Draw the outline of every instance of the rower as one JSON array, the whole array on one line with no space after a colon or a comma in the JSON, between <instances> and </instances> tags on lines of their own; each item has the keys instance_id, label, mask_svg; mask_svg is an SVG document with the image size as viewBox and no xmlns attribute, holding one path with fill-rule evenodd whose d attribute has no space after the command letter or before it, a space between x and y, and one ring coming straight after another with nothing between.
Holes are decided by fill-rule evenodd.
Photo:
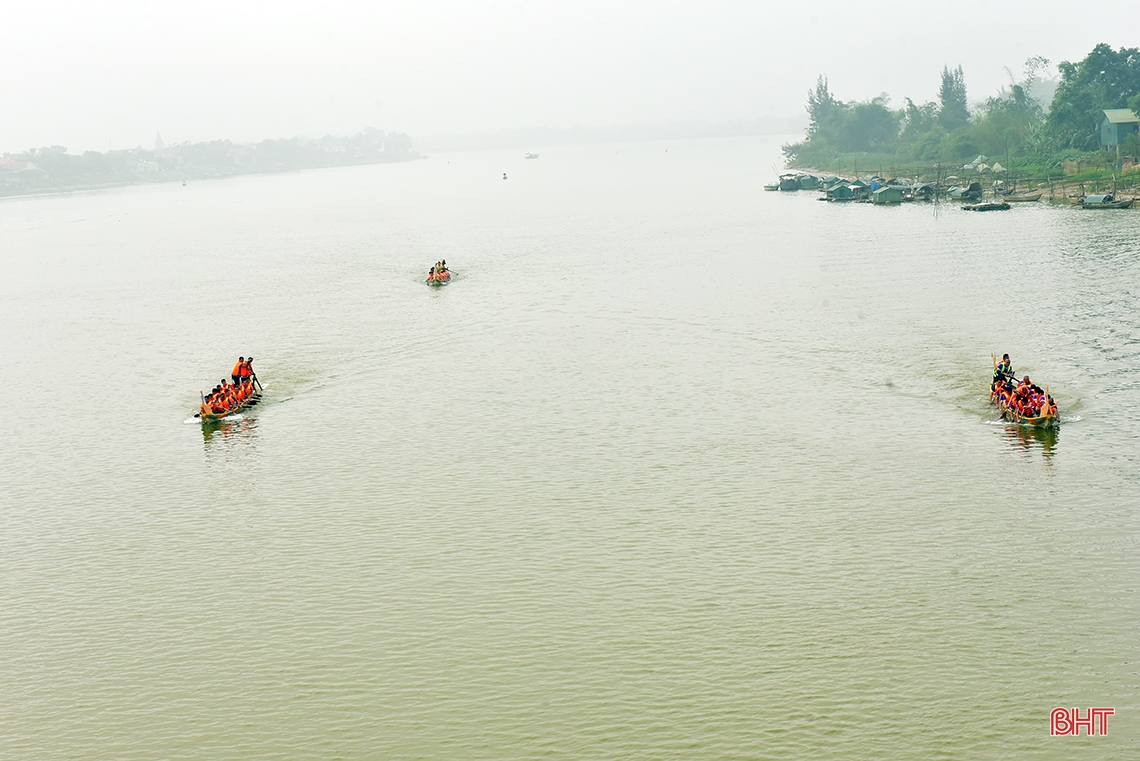
<instances>
[{"instance_id":1,"label":"rower","mask_svg":"<svg viewBox=\"0 0 1140 761\"><path fill-rule=\"evenodd\" d=\"M1010 359L1008 354L1003 354L1003 357L1000 363L995 366L994 375L994 379L997 380L1003 376L1013 376L1013 372Z\"/></svg>"}]
</instances>

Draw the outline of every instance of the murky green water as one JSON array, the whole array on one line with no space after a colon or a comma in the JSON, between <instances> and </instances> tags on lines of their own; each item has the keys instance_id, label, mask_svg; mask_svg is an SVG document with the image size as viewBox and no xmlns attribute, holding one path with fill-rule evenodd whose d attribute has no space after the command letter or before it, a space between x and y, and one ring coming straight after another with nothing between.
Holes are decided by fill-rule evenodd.
<instances>
[{"instance_id":1,"label":"murky green water","mask_svg":"<svg viewBox=\"0 0 1140 761\"><path fill-rule=\"evenodd\" d=\"M0 757L18 759L533 759L1134 758L1140 737L1137 542L1140 481L1140 214L1033 205L982 215L920 205L891 208L816 203L813 194L764 193L777 141L744 139L549 149L535 162L510 152L442 155L420 162L0 202L0 400L9 412L0 463ZM1058 398L1066 423L1050 437L996 425L985 397L991 351L1003 352ZM252 352L268 400L243 418L205 430L188 419L198 396ZM1050 738L1049 711L1056 706L1114 706L1108 737ZM444 256L458 277L435 291L420 280Z\"/></svg>"}]
</instances>

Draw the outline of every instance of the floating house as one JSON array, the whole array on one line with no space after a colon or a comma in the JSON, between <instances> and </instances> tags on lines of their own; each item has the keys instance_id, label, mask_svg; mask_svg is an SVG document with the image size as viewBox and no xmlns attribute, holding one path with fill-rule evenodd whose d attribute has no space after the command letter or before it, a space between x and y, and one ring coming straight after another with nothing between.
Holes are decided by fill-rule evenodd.
<instances>
[{"instance_id":1,"label":"floating house","mask_svg":"<svg viewBox=\"0 0 1140 761\"><path fill-rule=\"evenodd\" d=\"M931 185L923 182L919 182L911 187L911 193L914 199L928 201L933 199L935 195L935 188Z\"/></svg>"},{"instance_id":2,"label":"floating house","mask_svg":"<svg viewBox=\"0 0 1140 761\"><path fill-rule=\"evenodd\" d=\"M1131 109L1104 109L1100 127L1100 145L1106 149L1119 147L1129 135L1140 131L1140 119Z\"/></svg>"},{"instance_id":3,"label":"floating house","mask_svg":"<svg viewBox=\"0 0 1140 761\"><path fill-rule=\"evenodd\" d=\"M872 197L873 203L879 205L886 205L901 204L903 199L903 189L897 186L884 186L873 192Z\"/></svg>"},{"instance_id":4,"label":"floating house","mask_svg":"<svg viewBox=\"0 0 1140 761\"><path fill-rule=\"evenodd\" d=\"M856 197L851 186L843 184L839 184L829 189L828 194L833 201L848 201L852 200Z\"/></svg>"}]
</instances>

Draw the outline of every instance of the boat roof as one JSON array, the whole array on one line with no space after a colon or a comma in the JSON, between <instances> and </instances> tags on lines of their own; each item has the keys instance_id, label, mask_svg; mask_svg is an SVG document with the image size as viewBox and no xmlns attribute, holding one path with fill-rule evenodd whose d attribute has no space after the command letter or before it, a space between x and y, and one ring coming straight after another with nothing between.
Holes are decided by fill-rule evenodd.
<instances>
[{"instance_id":1,"label":"boat roof","mask_svg":"<svg viewBox=\"0 0 1140 761\"><path fill-rule=\"evenodd\" d=\"M1107 194L1097 194L1095 195L1088 195L1083 199L1082 203L1089 204L1095 204L1104 203L1108 201L1112 201L1112 196Z\"/></svg>"},{"instance_id":2,"label":"boat roof","mask_svg":"<svg viewBox=\"0 0 1140 761\"><path fill-rule=\"evenodd\" d=\"M1118 124L1123 123L1137 123L1140 119L1131 109L1124 109L1108 109L1104 110L1105 116L1110 123Z\"/></svg>"}]
</instances>

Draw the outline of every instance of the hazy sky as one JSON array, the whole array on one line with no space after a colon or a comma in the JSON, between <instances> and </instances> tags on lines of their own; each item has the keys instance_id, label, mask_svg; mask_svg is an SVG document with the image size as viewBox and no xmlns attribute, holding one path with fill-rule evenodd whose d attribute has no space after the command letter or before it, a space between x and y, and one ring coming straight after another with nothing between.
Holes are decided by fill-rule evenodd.
<instances>
[{"instance_id":1,"label":"hazy sky","mask_svg":"<svg viewBox=\"0 0 1140 761\"><path fill-rule=\"evenodd\" d=\"M406 0L399 2L179 2L70 3L18 1L5 4L0 62L0 152L60 143L73 152L152 145L157 130L167 142L228 138L238 142L299 135L354 134L367 126L419 135L526 127L744 120L802 113L806 94L820 72L827 75L838 98L851 101L889 92L893 105L935 98L941 66L963 64L970 100L979 100L1009 81L1004 66L1019 74L1025 58L1041 54L1054 62L1081 59L1097 42L1138 47L1140 34L1068 0L993 4L810 2L670 2L666 0L571 0L557 3Z\"/></svg>"}]
</instances>

